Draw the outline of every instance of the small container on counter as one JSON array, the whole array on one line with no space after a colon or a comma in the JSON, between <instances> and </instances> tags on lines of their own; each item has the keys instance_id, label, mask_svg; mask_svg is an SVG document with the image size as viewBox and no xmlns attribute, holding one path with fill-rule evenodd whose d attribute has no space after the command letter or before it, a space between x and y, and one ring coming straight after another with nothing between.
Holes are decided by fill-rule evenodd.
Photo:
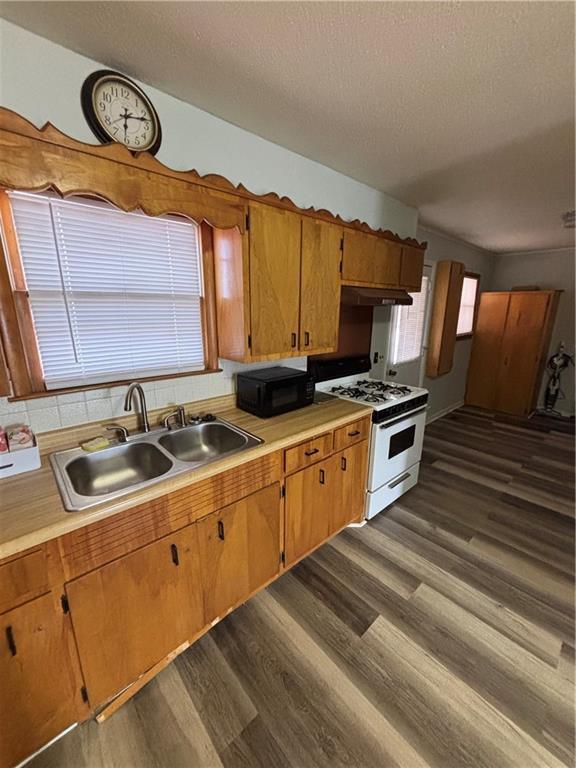
<instances>
[{"instance_id":1,"label":"small container on counter","mask_svg":"<svg viewBox=\"0 0 576 768\"><path fill-rule=\"evenodd\" d=\"M34 433L28 425L18 424L5 427L0 426L0 479L37 469L41 466L39 451Z\"/></svg>"}]
</instances>

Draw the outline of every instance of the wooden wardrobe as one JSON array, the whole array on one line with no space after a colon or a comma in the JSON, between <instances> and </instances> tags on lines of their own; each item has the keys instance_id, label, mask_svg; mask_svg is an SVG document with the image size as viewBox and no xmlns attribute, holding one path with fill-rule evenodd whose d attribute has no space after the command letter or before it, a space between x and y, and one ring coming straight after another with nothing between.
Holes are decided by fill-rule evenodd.
<instances>
[{"instance_id":1,"label":"wooden wardrobe","mask_svg":"<svg viewBox=\"0 0 576 768\"><path fill-rule=\"evenodd\" d=\"M561 291L532 290L534 291L488 292L481 293L467 379L466 400L467 404L490 410L527 416L536 408L543 370L545 365L558 303Z\"/></svg>"}]
</instances>

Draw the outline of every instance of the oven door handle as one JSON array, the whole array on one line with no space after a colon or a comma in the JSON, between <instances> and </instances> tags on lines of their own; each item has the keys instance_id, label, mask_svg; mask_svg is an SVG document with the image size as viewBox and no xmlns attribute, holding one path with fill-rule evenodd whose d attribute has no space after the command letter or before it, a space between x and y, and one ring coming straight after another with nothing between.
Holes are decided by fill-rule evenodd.
<instances>
[{"instance_id":1,"label":"oven door handle","mask_svg":"<svg viewBox=\"0 0 576 768\"><path fill-rule=\"evenodd\" d=\"M401 422L409 419L413 416L418 414L426 410L428 406L424 406L416 410L403 415L391 421L384 423L378 425L380 429L386 429L390 427L394 426Z\"/></svg>"}]
</instances>

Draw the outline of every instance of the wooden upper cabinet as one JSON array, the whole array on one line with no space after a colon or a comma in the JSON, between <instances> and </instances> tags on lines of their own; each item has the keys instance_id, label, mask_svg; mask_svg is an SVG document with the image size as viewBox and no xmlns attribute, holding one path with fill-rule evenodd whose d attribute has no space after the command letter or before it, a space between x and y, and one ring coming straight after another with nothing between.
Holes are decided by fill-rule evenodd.
<instances>
[{"instance_id":1,"label":"wooden upper cabinet","mask_svg":"<svg viewBox=\"0 0 576 768\"><path fill-rule=\"evenodd\" d=\"M344 236L342 263L342 280L348 283L385 286L384 287L399 287L401 274L402 248L401 244L373 235L359 231L345 229Z\"/></svg>"},{"instance_id":2,"label":"wooden upper cabinet","mask_svg":"<svg viewBox=\"0 0 576 768\"><path fill-rule=\"evenodd\" d=\"M0 754L0 764L3 768L16 765L72 724L88 716L88 706L82 701L81 689L83 685L70 624L70 615L63 612L59 599L49 593L0 616Z\"/></svg>"},{"instance_id":3,"label":"wooden upper cabinet","mask_svg":"<svg viewBox=\"0 0 576 768\"><path fill-rule=\"evenodd\" d=\"M452 261L440 261L437 265L435 277L433 301L429 335L426 371L426 375L430 377L437 377L447 373L452 369L458 319L461 297L464 272L464 264Z\"/></svg>"},{"instance_id":4,"label":"wooden upper cabinet","mask_svg":"<svg viewBox=\"0 0 576 768\"><path fill-rule=\"evenodd\" d=\"M340 269L342 230L333 224L305 217L302 221L302 234L299 347L304 354L315 354L335 351L338 346L338 337L340 306Z\"/></svg>"},{"instance_id":5,"label":"wooden upper cabinet","mask_svg":"<svg viewBox=\"0 0 576 768\"><path fill-rule=\"evenodd\" d=\"M278 574L280 566L280 483L275 483L217 512L198 522L202 579L206 620L210 622L224 615L227 611L240 603Z\"/></svg>"},{"instance_id":6,"label":"wooden upper cabinet","mask_svg":"<svg viewBox=\"0 0 576 768\"><path fill-rule=\"evenodd\" d=\"M178 532L157 541L71 582L66 586L78 649L92 707L101 704L128 685L183 643L190 640L205 626L200 581L196 525L191 525Z\"/></svg>"},{"instance_id":7,"label":"wooden upper cabinet","mask_svg":"<svg viewBox=\"0 0 576 768\"><path fill-rule=\"evenodd\" d=\"M260 358L281 354L289 356L298 352L300 285L301 219L298 214L267 206L250 205L250 229L249 234L251 330L252 356Z\"/></svg>"},{"instance_id":8,"label":"wooden upper cabinet","mask_svg":"<svg viewBox=\"0 0 576 768\"><path fill-rule=\"evenodd\" d=\"M424 261L424 249L403 245L402 250L400 281L400 286L410 292L419 292L421 289Z\"/></svg>"}]
</instances>

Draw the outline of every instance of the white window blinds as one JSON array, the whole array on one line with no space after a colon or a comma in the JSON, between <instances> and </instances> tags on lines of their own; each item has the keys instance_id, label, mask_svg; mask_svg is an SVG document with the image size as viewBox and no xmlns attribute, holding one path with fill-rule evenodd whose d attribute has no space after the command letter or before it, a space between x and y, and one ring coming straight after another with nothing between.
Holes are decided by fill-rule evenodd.
<instances>
[{"instance_id":1,"label":"white window blinds","mask_svg":"<svg viewBox=\"0 0 576 768\"><path fill-rule=\"evenodd\" d=\"M475 277L464 276L463 280L460 306L457 327L457 335L464 335L472 333L474 322L474 316L478 284L478 279Z\"/></svg>"},{"instance_id":2,"label":"white window blinds","mask_svg":"<svg viewBox=\"0 0 576 768\"><path fill-rule=\"evenodd\" d=\"M398 305L393 308L391 336L391 351L390 360L392 364L403 363L418 359L422 355L423 336L425 320L426 301L428 286L428 277L423 275L420 293L410 293L413 300L413 305Z\"/></svg>"},{"instance_id":3,"label":"white window blinds","mask_svg":"<svg viewBox=\"0 0 576 768\"><path fill-rule=\"evenodd\" d=\"M104 202L79 199L62 200L50 195L9 192L47 389L204 369L205 364L201 313L202 279L197 226L193 222L175 217L150 217L138 212L125 213Z\"/></svg>"}]
</instances>

